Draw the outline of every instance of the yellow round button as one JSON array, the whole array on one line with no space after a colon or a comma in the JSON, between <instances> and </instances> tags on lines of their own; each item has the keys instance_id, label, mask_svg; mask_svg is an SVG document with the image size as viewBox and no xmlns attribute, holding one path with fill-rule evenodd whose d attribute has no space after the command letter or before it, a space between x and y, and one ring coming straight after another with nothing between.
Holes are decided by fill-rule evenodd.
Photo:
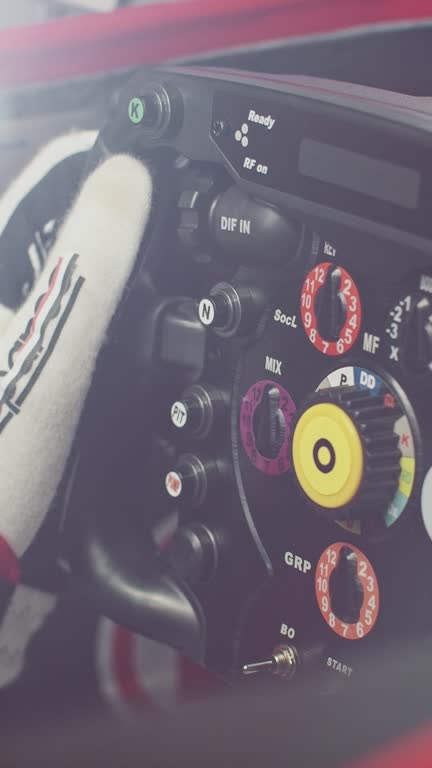
<instances>
[{"instance_id":1,"label":"yellow round button","mask_svg":"<svg viewBox=\"0 0 432 768\"><path fill-rule=\"evenodd\" d=\"M363 448L360 437L354 423L345 411L333 403L321 403L312 406L301 416L296 426L293 437L293 467L300 485L312 501L324 507L333 509L344 506L354 498L359 488L363 476L364 464Z\"/></svg>"}]
</instances>

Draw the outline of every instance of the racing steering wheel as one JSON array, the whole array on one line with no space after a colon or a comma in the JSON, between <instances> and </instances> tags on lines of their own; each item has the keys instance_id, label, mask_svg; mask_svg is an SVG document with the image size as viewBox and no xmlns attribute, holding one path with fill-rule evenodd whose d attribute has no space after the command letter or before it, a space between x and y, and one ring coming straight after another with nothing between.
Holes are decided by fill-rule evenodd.
<instances>
[{"instance_id":1,"label":"racing steering wheel","mask_svg":"<svg viewBox=\"0 0 432 768\"><path fill-rule=\"evenodd\" d=\"M78 462L68 503L67 550L74 575L101 612L138 632L174 647L225 676L295 678L321 672L323 691L349 684L362 660L386 644L429 632L432 622L428 585L432 572L432 432L428 429L432 344L432 287L430 191L431 113L427 100L316 79L249 74L227 70L172 68L136 74L121 93L115 113L101 132L90 162L95 165L110 153L131 152L152 168L155 190L153 213L136 268L100 359L80 432Z\"/></svg>"}]
</instances>

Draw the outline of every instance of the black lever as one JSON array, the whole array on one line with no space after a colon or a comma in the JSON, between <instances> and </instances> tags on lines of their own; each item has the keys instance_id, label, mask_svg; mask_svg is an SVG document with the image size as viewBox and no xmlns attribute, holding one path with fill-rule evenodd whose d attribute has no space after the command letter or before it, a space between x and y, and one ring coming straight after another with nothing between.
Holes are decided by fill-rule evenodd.
<instances>
[{"instance_id":1,"label":"black lever","mask_svg":"<svg viewBox=\"0 0 432 768\"><path fill-rule=\"evenodd\" d=\"M341 330L344 324L346 315L346 303L345 298L341 290L341 273L340 269L336 267L332 267L328 271L324 285L318 290L316 301L316 310L319 334L325 339L332 341L337 341Z\"/></svg>"},{"instance_id":2,"label":"black lever","mask_svg":"<svg viewBox=\"0 0 432 768\"><path fill-rule=\"evenodd\" d=\"M364 595L362 585L358 577L357 570L358 566L356 554L348 547L344 546L341 550L338 563L330 578L330 594L333 613L342 621L348 623L354 623L358 622Z\"/></svg>"},{"instance_id":3,"label":"black lever","mask_svg":"<svg viewBox=\"0 0 432 768\"><path fill-rule=\"evenodd\" d=\"M278 456L281 447L285 438L286 428L285 416L279 406L280 400L280 394L279 389L275 386L267 385L263 393L261 401L255 412L254 425L254 430L257 450L268 459L272 459Z\"/></svg>"}]
</instances>

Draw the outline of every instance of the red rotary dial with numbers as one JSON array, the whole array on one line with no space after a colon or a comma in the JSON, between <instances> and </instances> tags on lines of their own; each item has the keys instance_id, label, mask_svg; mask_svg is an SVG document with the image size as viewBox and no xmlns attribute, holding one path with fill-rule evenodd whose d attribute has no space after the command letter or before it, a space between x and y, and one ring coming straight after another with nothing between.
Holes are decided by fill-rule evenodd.
<instances>
[{"instance_id":1,"label":"red rotary dial with numbers","mask_svg":"<svg viewBox=\"0 0 432 768\"><path fill-rule=\"evenodd\" d=\"M336 266L330 262L323 262L314 267L308 274L304 282L301 293L301 314L303 325L310 341L320 352L333 356L342 355L351 349L357 339L361 324L361 303L358 290L352 277L343 267Z\"/></svg>"},{"instance_id":2,"label":"red rotary dial with numbers","mask_svg":"<svg viewBox=\"0 0 432 768\"><path fill-rule=\"evenodd\" d=\"M315 590L319 608L324 619L330 628L341 637L350 640L357 640L366 636L374 628L379 612L379 589L376 574L368 558L356 547L351 544L340 542L328 546L318 561L315 576ZM337 569L342 583L336 584L338 578Z\"/></svg>"}]
</instances>

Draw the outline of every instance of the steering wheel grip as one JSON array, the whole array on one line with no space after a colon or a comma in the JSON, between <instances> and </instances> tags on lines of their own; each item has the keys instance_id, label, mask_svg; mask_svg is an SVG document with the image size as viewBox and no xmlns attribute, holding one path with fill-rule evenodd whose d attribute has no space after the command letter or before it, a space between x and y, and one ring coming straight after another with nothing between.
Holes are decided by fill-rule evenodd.
<instances>
[{"instance_id":1,"label":"steering wheel grip","mask_svg":"<svg viewBox=\"0 0 432 768\"><path fill-rule=\"evenodd\" d=\"M129 286L127 312L121 310L114 319L110 335L115 338L100 354L93 381L92 388L81 422L78 441L79 460L73 476L67 508L65 545L66 555L72 569L72 578L85 597L93 602L97 611L135 632L171 646L197 662L202 661L204 654L204 617L198 601L194 594L172 569L166 557L158 552L151 531L151 510L145 507L151 503L146 497L143 470L151 448L153 392L143 378L137 383L136 370L131 370L130 351L142 320L143 297L137 300L139 311L134 312L134 288L139 270L139 262ZM165 227L170 196L161 194L143 245L148 253L157 250ZM100 137L89 159L88 172L110 154ZM169 173L161 161L158 174ZM143 390L147 385L149 390L147 399ZM151 485L151 469L146 488Z\"/></svg>"},{"instance_id":2,"label":"steering wheel grip","mask_svg":"<svg viewBox=\"0 0 432 768\"><path fill-rule=\"evenodd\" d=\"M81 519L86 521L80 525L81 543L74 565L87 594L95 603L100 611L119 623L138 633L169 644L196 661L202 661L204 644L203 622L198 604L186 586L182 586L169 571L165 559L157 553L149 540L149 533L146 538L139 536L128 526L120 527L112 517L110 521L96 504L92 509L87 509Z\"/></svg>"},{"instance_id":3,"label":"steering wheel grip","mask_svg":"<svg viewBox=\"0 0 432 768\"><path fill-rule=\"evenodd\" d=\"M152 384L129 370L125 361L127 344L118 339L116 343L108 345L97 366L92 391L83 416L77 444L79 457L72 479L67 511L65 534L67 556L71 565L73 579L85 596L93 602L97 611L136 632L172 646L196 661L201 661L204 654L204 618L197 598L170 564L168 557L157 549L152 532L155 504L150 491L155 486L152 447L152 408L144 405L153 403Z\"/></svg>"}]
</instances>

